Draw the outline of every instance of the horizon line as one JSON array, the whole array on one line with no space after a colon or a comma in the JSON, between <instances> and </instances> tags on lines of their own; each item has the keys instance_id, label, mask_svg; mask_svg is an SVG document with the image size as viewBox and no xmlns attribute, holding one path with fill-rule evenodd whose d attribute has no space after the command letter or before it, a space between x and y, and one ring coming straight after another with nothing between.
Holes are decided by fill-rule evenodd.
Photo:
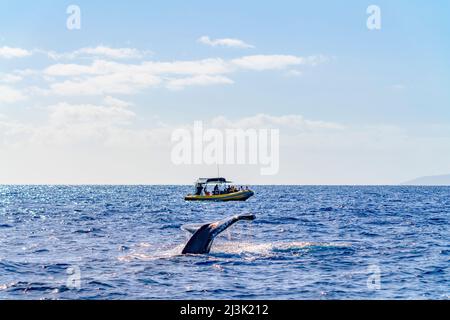
<instances>
[{"instance_id":1,"label":"horizon line","mask_svg":"<svg viewBox=\"0 0 450 320\"><path fill-rule=\"evenodd\" d=\"M177 183L171 184L166 183L162 184L156 183L155 184L137 183L124 184L104 183L70 183L66 184L60 183L47 183L49 184L41 183L9 183L11 184L4 183L0 183L0 187L7 186L190 186L194 183L186 184ZM238 184L236 185L255 186L320 186L353 187L351 186L359 187L363 187L388 186L393 187L424 186L424 187L429 186L450 187L450 184L446 185L446 184L441 185L437 184Z\"/></svg>"}]
</instances>

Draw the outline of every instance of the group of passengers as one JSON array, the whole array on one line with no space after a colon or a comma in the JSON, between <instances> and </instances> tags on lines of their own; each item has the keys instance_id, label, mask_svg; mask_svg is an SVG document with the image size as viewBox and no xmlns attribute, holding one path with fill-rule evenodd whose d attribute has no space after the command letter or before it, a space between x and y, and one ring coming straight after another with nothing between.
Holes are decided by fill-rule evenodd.
<instances>
[{"instance_id":1,"label":"group of passengers","mask_svg":"<svg viewBox=\"0 0 450 320\"><path fill-rule=\"evenodd\" d=\"M224 187L221 185L216 184L212 192L207 191L207 186L203 187L204 186L199 186L197 190L197 195L207 195L205 196L215 195L228 194L241 191L248 190L249 190L248 186L247 185L244 189L244 186L224 185Z\"/></svg>"}]
</instances>

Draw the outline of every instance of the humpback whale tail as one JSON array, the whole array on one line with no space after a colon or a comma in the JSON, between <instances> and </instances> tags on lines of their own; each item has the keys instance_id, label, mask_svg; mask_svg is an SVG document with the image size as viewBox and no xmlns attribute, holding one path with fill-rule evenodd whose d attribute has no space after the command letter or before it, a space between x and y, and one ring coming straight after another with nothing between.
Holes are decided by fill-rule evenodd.
<instances>
[{"instance_id":1,"label":"humpback whale tail","mask_svg":"<svg viewBox=\"0 0 450 320\"><path fill-rule=\"evenodd\" d=\"M236 215L230 218L220 221L203 225L194 232L191 227L182 228L194 234L190 239L184 248L181 254L204 254L210 252L211 246L215 237L238 221L243 220L254 220L256 217L252 214L245 214L241 215Z\"/></svg>"}]
</instances>

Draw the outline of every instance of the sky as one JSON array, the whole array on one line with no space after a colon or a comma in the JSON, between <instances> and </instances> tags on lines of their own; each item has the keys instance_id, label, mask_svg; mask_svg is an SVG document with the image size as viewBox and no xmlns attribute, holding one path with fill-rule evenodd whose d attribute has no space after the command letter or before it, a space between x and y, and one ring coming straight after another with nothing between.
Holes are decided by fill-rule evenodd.
<instances>
[{"instance_id":1,"label":"sky","mask_svg":"<svg viewBox=\"0 0 450 320\"><path fill-rule=\"evenodd\" d=\"M259 164L225 164L220 166L220 174L238 182L253 184L397 184L417 177L450 173L450 3L446 1L321 1L54 1L0 1L0 184L189 184L201 176L216 176L217 167L208 163L176 165L171 158L173 132L180 128L192 128L195 121L202 121L205 127L221 129L276 129L280 131L279 169L276 174L262 176ZM381 29L371 30L367 27L369 5L380 7ZM80 8L80 28L69 29L66 22L72 15L66 11L71 4Z\"/></svg>"}]
</instances>

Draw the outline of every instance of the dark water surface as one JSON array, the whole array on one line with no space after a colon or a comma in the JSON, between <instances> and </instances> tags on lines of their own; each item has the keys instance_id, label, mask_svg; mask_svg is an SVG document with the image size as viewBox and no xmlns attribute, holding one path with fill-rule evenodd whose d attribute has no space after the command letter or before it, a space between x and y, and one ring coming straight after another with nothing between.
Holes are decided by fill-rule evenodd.
<instances>
[{"instance_id":1,"label":"dark water surface","mask_svg":"<svg viewBox=\"0 0 450 320\"><path fill-rule=\"evenodd\" d=\"M191 191L191 187L175 186L0 186L0 299L225 299L233 298L252 299L448 299L450 295L450 187L385 187L255 186L256 196L244 203L190 203L183 201L183 195ZM239 213L255 213L258 219L251 223L241 222L217 239L210 255L185 256L179 255L188 236L179 227L184 224L215 221Z\"/></svg>"}]
</instances>

